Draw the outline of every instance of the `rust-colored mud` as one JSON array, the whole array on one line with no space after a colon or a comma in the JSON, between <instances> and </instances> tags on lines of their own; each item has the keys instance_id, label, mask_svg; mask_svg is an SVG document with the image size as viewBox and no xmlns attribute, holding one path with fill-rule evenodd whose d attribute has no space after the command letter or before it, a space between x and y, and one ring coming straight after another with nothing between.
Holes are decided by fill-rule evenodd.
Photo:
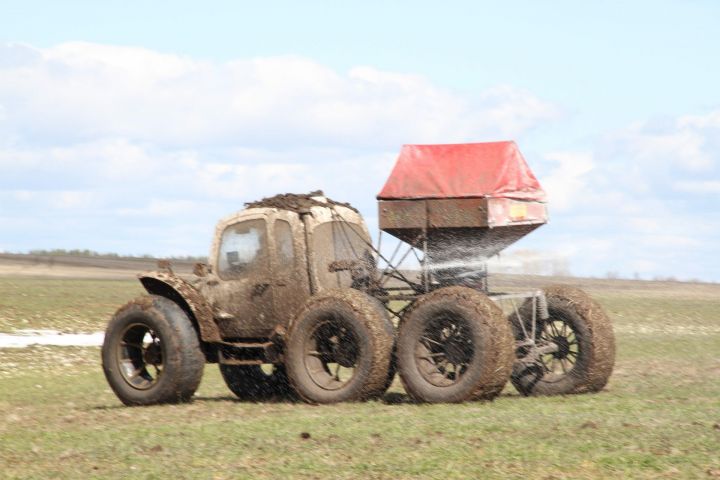
<instances>
[{"instance_id":1,"label":"rust-colored mud","mask_svg":"<svg viewBox=\"0 0 720 480\"><path fill-rule=\"evenodd\" d=\"M271 197L267 197L257 201L244 203L247 208L275 208L287 210L299 213L304 212L315 206L326 207L334 205L346 207L356 212L359 211L348 203L338 202L327 198L327 203L321 202L311 197L324 196L323 191L319 190L304 194L294 194L290 193L280 194Z\"/></svg>"}]
</instances>

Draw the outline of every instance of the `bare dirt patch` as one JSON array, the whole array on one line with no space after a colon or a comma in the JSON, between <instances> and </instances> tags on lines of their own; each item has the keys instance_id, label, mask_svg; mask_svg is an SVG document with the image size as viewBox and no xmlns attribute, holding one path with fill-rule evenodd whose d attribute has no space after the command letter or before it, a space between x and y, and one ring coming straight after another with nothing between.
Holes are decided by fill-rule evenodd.
<instances>
[{"instance_id":1,"label":"bare dirt patch","mask_svg":"<svg viewBox=\"0 0 720 480\"><path fill-rule=\"evenodd\" d=\"M96 256L9 254L0 253L0 276L12 277L16 276L89 279L132 279L140 272L151 270L157 268L157 258L108 258ZM174 270L181 274L189 274L192 270L194 262L182 260L172 260L171 263Z\"/></svg>"}]
</instances>

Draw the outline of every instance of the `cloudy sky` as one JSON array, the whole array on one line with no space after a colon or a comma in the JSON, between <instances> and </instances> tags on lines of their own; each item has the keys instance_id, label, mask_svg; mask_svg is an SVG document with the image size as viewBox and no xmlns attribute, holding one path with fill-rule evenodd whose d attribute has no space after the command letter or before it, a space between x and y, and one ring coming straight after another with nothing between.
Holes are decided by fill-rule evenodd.
<instances>
[{"instance_id":1,"label":"cloudy sky","mask_svg":"<svg viewBox=\"0 0 720 480\"><path fill-rule=\"evenodd\" d=\"M611 271L626 276L720 279L720 4L714 1L554 2L407 1L357 3L358 8L340 7L341 2L197 2L108 2L0 1L0 251L61 248L163 256L207 253L215 219L241 208L244 202L279 192L324 189L329 195L358 205L374 230L377 221L374 201L403 143L450 143L515 139L550 196L551 222L514 246L568 259L573 274L602 276Z\"/></svg>"}]
</instances>

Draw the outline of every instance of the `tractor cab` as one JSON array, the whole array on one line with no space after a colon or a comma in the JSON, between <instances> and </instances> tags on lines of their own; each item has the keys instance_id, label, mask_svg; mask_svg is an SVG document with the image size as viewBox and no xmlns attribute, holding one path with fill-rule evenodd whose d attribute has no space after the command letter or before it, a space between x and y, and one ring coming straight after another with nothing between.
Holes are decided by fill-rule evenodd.
<instances>
[{"instance_id":1,"label":"tractor cab","mask_svg":"<svg viewBox=\"0 0 720 480\"><path fill-rule=\"evenodd\" d=\"M285 328L293 316L311 295L327 289L351 287L353 282L351 271L337 266L370 253L371 243L368 231L361 216L351 208L331 201L320 195L281 195L250 204L246 209L223 219L217 225L209 259L210 273L201 279L197 287L214 309L221 336L225 339L248 338L266 338L279 326Z\"/></svg>"}]
</instances>

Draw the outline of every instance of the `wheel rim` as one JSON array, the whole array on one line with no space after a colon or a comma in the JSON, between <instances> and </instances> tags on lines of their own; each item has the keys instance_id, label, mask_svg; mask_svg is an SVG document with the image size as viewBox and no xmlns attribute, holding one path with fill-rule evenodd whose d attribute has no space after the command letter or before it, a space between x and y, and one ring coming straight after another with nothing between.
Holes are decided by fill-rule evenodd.
<instances>
[{"instance_id":1,"label":"wheel rim","mask_svg":"<svg viewBox=\"0 0 720 480\"><path fill-rule=\"evenodd\" d=\"M557 316L549 319L544 322L542 329L539 333L538 344L554 344L557 348L555 351L541 355L540 361L546 374L565 375L569 374L574 368L580 355L580 344L575 331L571 323L562 317Z\"/></svg>"},{"instance_id":2,"label":"wheel rim","mask_svg":"<svg viewBox=\"0 0 720 480\"><path fill-rule=\"evenodd\" d=\"M117 346L116 353L119 370L124 380L132 387L141 390L146 390L154 386L160 379L164 369L164 359L163 346L157 333L145 324L137 323L128 326L123 332L120 341Z\"/></svg>"},{"instance_id":3,"label":"wheel rim","mask_svg":"<svg viewBox=\"0 0 720 480\"><path fill-rule=\"evenodd\" d=\"M469 368L475 354L470 327L467 321L459 315L444 315L431 321L424 330L415 347L415 357L419 372L424 379L435 386L444 387L455 385L461 381Z\"/></svg>"},{"instance_id":4,"label":"wheel rim","mask_svg":"<svg viewBox=\"0 0 720 480\"><path fill-rule=\"evenodd\" d=\"M360 353L360 343L356 333L344 320L337 318L328 318L315 326L305 342L305 365L307 373L315 384L326 390L338 390L347 385L354 377Z\"/></svg>"}]
</instances>

